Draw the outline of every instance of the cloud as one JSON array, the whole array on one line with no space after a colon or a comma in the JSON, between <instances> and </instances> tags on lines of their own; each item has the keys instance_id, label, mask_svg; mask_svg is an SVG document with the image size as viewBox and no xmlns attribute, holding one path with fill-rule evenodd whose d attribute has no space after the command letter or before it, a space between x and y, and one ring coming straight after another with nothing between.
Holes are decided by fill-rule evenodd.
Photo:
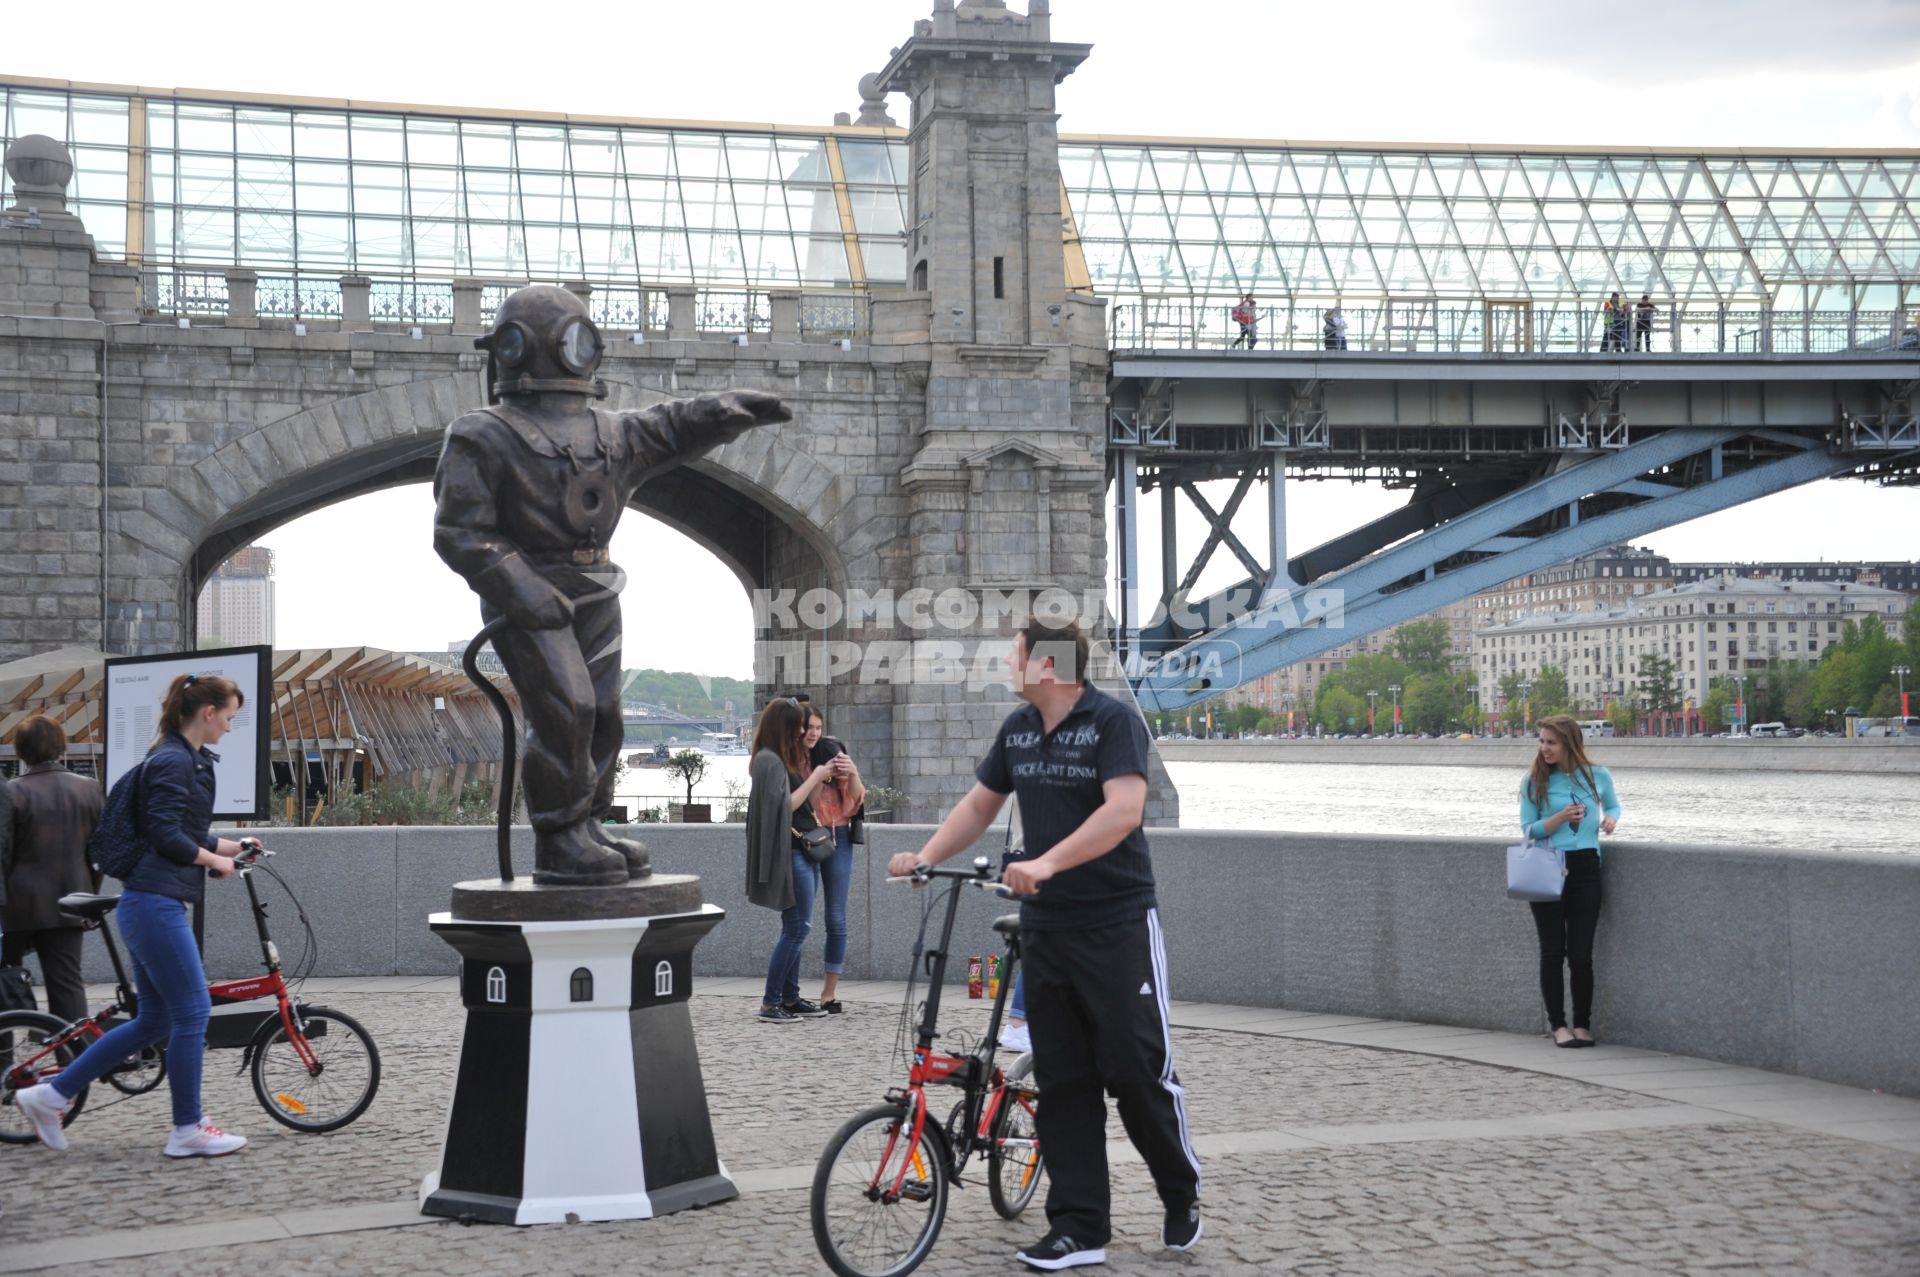
<instances>
[{"instance_id":1,"label":"cloud","mask_svg":"<svg viewBox=\"0 0 1920 1277\"><path fill-rule=\"evenodd\" d=\"M1797 0L1678 0L1665 4L1622 0L1599 6L1540 3L1536 0L1474 0L1459 9L1475 52L1490 60L1557 68L1594 79L1640 84L1683 82L1756 72L1857 73L1920 64L1920 0L1832 0L1814 7Z\"/></svg>"}]
</instances>

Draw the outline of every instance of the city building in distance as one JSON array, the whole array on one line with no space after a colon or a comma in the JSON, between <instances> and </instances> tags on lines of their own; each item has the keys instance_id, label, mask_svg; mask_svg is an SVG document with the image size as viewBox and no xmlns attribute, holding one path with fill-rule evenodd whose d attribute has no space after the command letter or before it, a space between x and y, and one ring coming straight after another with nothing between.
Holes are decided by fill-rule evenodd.
<instances>
[{"instance_id":1,"label":"city building in distance","mask_svg":"<svg viewBox=\"0 0 1920 1277\"><path fill-rule=\"evenodd\" d=\"M274 551L260 546L246 546L221 565L205 583L197 604L198 647L215 648L259 645L272 646L275 642L275 606Z\"/></svg>"}]
</instances>

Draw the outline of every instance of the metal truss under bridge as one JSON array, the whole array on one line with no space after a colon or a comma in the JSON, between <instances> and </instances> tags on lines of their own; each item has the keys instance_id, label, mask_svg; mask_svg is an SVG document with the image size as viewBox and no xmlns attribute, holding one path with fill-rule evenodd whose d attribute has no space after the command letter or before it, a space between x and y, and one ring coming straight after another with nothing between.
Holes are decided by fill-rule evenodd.
<instances>
[{"instance_id":1,"label":"metal truss under bridge","mask_svg":"<svg viewBox=\"0 0 1920 1277\"><path fill-rule=\"evenodd\" d=\"M1459 356L1375 353L1121 351L1114 355L1108 447L1119 545L1120 647L1142 708L1172 711L1509 580L1623 541L1819 479L1849 477L1887 485L1920 483L1920 360L1894 351L1814 355ZM1289 555L1284 532L1287 478L1373 480L1409 493L1405 507L1299 555ZM1138 501L1157 489L1162 499L1161 592L1149 599L1139 591ZM1234 517L1260 484L1268 507L1269 539L1258 556L1232 528ZM1201 599L1191 593L1213 555L1224 547L1247 571L1236 585ZM1175 517L1183 496L1203 514L1210 532L1189 559L1176 544ZM1216 510L1198 484L1233 479L1230 497Z\"/></svg>"}]
</instances>

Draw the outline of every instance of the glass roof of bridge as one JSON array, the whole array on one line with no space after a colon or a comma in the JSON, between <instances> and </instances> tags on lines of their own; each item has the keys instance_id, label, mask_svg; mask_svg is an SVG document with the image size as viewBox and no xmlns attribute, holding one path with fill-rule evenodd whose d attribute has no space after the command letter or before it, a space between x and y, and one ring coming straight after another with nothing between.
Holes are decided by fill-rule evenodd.
<instances>
[{"instance_id":1,"label":"glass roof of bridge","mask_svg":"<svg viewBox=\"0 0 1920 1277\"><path fill-rule=\"evenodd\" d=\"M38 131L66 140L77 160L69 195L105 254L170 266L248 266L262 271L692 283L727 288L887 286L904 282L905 150L899 131L520 118L167 96L18 84L4 86L3 140ZM1116 297L1411 298L1571 299L1618 290L1686 301L1772 302L1784 308L1894 307L1920 301L1920 180L1916 155L1493 151L1066 137L1061 148L1063 183L1093 290Z\"/></svg>"}]
</instances>

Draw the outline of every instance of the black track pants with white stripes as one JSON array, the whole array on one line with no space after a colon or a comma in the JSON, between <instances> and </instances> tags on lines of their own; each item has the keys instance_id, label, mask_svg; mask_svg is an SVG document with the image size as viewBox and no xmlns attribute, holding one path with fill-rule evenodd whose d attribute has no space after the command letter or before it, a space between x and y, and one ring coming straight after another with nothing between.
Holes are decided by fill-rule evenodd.
<instances>
[{"instance_id":1,"label":"black track pants with white stripes","mask_svg":"<svg viewBox=\"0 0 1920 1277\"><path fill-rule=\"evenodd\" d=\"M1199 1196L1200 1168L1189 1137L1184 1095L1174 1070L1167 1012L1166 963L1157 910L1118 925L1085 930L1021 932L1026 1002L1039 1092L1036 1126L1050 1182L1046 1206L1050 1225L1084 1247L1104 1246L1110 1238L1110 1185L1106 1149L1106 1109L1102 1092L1114 1095L1125 1130L1148 1167L1161 1198L1168 1206L1184 1206Z\"/></svg>"}]
</instances>

